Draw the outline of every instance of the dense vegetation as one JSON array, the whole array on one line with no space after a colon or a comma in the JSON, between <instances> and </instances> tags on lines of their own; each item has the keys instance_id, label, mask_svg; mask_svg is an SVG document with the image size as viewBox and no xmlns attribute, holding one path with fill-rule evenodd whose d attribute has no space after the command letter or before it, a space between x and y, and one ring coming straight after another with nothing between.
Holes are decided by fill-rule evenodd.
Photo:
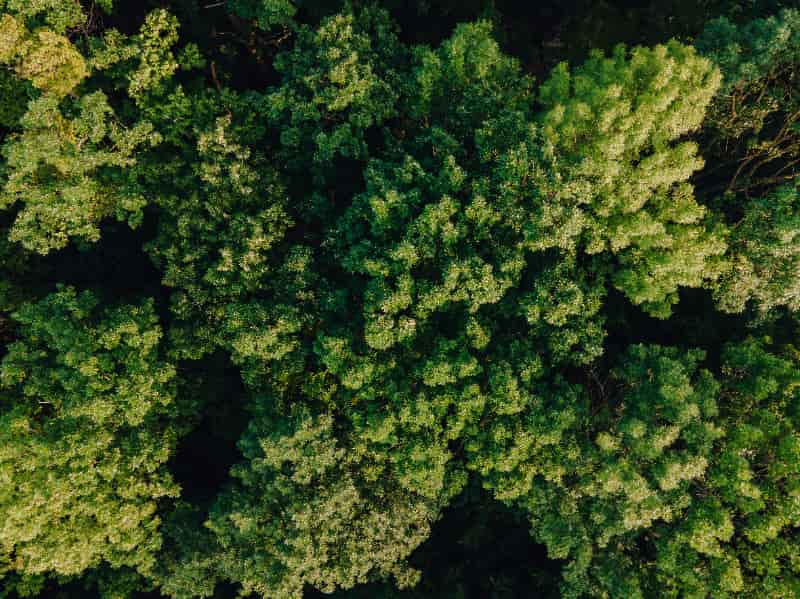
<instances>
[{"instance_id":1,"label":"dense vegetation","mask_svg":"<svg viewBox=\"0 0 800 599\"><path fill-rule=\"evenodd\" d=\"M0 0L0 597L253 597L297 599L331 593L340 598L683 597L800 597L800 320L800 10L789 1L676 0L639 6L591 2L255 0Z\"/></svg>"}]
</instances>

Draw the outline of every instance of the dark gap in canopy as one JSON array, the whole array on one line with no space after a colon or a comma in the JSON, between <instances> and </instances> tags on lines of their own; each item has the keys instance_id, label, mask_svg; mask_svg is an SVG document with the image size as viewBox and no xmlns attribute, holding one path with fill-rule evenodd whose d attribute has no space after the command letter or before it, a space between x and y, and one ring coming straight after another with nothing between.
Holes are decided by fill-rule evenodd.
<instances>
[{"instance_id":1,"label":"dark gap in canopy","mask_svg":"<svg viewBox=\"0 0 800 599\"><path fill-rule=\"evenodd\" d=\"M181 498L201 508L208 507L230 477L230 468L244 459L236 444L250 419L247 409L247 394L240 377L239 371L221 351L198 361L182 364L179 373L188 381L181 394L195 396L199 404L194 411L199 417L193 429L180 440L176 451L169 463L170 470L181 487ZM183 397L184 401L191 402L193 397Z\"/></svg>"},{"instance_id":2,"label":"dark gap in canopy","mask_svg":"<svg viewBox=\"0 0 800 599\"><path fill-rule=\"evenodd\" d=\"M392 582L364 585L329 595L307 588L305 599L484 599L488 598L503 599L521 598L554 599L559 596L561 562L549 559L544 545L537 544L530 534L530 524L523 514L496 501L480 485L476 478L444 511L442 517L433 527L430 537L411 555L410 564L422 571L421 580L415 588L402 591L395 589Z\"/></svg>"}]
</instances>

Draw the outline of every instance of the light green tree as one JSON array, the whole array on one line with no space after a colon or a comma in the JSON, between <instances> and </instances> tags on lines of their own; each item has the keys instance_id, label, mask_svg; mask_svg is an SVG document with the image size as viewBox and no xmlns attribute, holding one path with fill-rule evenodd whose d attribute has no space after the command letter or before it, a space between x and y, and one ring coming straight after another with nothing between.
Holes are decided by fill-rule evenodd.
<instances>
[{"instance_id":1,"label":"light green tree","mask_svg":"<svg viewBox=\"0 0 800 599\"><path fill-rule=\"evenodd\" d=\"M47 94L61 97L69 93L88 76L88 71L84 58L67 38L48 29L39 29L32 32L27 29L24 24L5 12L0 19L0 62L13 66L19 76L31 82L33 86Z\"/></svg>"},{"instance_id":2,"label":"light green tree","mask_svg":"<svg viewBox=\"0 0 800 599\"><path fill-rule=\"evenodd\" d=\"M544 201L542 212L547 220L539 226L545 244L576 244L588 254L606 253L614 258L613 284L633 302L655 316L666 317L681 285L696 287L715 275L714 261L726 249L722 239L704 224L705 209L695 201L689 179L704 163L697 155L697 145L681 138L698 129L720 81L720 75L708 60L698 56L692 48L672 42L654 48L616 49L610 58L596 52L573 73L566 64L559 65L538 92L544 111L539 115L547 165L537 182Z\"/></svg>"},{"instance_id":3,"label":"light green tree","mask_svg":"<svg viewBox=\"0 0 800 599\"><path fill-rule=\"evenodd\" d=\"M323 413L312 415L303 409L297 409L291 417L278 420L255 418L240 444L248 462L233 470L239 484L221 496L211 515L210 525L222 549L217 566L223 577L240 582L245 592L255 592L265 597L302 598L305 584L329 593L338 587L346 588L378 578L393 576L401 587L414 583L419 575L403 563L405 559L428 535L431 523L437 518L439 506L419 494L398 488L387 480L364 480L358 458L336 441L333 418Z\"/></svg>"},{"instance_id":4,"label":"light green tree","mask_svg":"<svg viewBox=\"0 0 800 599\"><path fill-rule=\"evenodd\" d=\"M136 226L140 222L146 201L129 168L137 161L133 154L141 146L157 142L158 137L146 122L128 129L117 121L104 93L98 90L73 103L71 116L66 116L59 107L59 102L53 95L44 95L31 102L21 121L22 133L10 136L3 150L9 174L0 195L0 208L7 209L17 203L22 204L10 233L11 240L19 242L27 249L43 254L65 247L72 237L90 242L99 240L101 219L112 216Z\"/></svg>"},{"instance_id":5,"label":"light green tree","mask_svg":"<svg viewBox=\"0 0 800 599\"><path fill-rule=\"evenodd\" d=\"M13 315L18 327L17 340L10 344L0 366L0 525L0 564L23 574L77 575L105 561L115 567L129 566L145 573L153 568L160 545L158 503L164 498L177 495L178 489L164 466L176 443L176 432L170 422L174 399L174 367L159 357L160 330L150 300L136 304L102 308L94 294L63 288L38 302L24 305Z\"/></svg>"}]
</instances>

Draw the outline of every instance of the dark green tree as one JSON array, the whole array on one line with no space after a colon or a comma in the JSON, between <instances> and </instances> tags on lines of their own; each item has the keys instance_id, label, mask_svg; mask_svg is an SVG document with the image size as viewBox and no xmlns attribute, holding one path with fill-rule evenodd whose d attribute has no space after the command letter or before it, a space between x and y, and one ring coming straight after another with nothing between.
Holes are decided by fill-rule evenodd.
<instances>
[{"instance_id":1,"label":"dark green tree","mask_svg":"<svg viewBox=\"0 0 800 599\"><path fill-rule=\"evenodd\" d=\"M715 170L726 168L730 171L723 188L727 195L762 190L767 186L790 181L800 173L800 86L797 76L800 63L800 10L788 9L776 15L737 25L724 17L710 22L696 42L699 52L719 65L723 79L704 126L708 137L707 144L716 159Z\"/></svg>"}]
</instances>

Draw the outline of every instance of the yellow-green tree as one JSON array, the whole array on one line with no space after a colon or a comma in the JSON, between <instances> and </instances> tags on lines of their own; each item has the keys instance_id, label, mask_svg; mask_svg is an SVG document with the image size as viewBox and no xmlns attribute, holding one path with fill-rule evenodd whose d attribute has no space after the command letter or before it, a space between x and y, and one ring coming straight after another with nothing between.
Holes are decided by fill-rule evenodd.
<instances>
[{"instance_id":1,"label":"yellow-green tree","mask_svg":"<svg viewBox=\"0 0 800 599\"><path fill-rule=\"evenodd\" d=\"M177 440L172 422L175 368L160 357L161 332L150 300L134 304L102 307L92 293L63 288L36 303L25 304L14 313L17 340L9 344L0 366L0 557L0 568L26 574L76 575L105 561L115 567L130 566L145 574L153 568L160 545L158 504L164 498L177 495L179 490L165 467Z\"/></svg>"}]
</instances>

